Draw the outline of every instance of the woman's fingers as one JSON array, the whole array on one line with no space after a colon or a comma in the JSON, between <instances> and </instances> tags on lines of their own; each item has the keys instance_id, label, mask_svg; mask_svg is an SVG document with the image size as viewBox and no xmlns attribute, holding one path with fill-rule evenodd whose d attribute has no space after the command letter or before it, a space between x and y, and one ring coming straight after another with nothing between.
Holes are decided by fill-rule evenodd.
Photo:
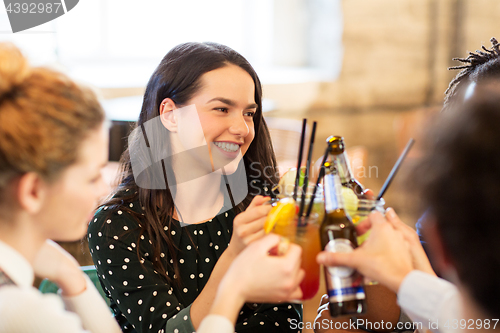
<instances>
[{"instance_id":1,"label":"woman's fingers","mask_svg":"<svg viewBox=\"0 0 500 333\"><path fill-rule=\"evenodd\" d=\"M244 238L243 241L245 245L247 245L257 240L262 238L266 235L264 230L261 230L251 235Z\"/></svg>"},{"instance_id":2,"label":"woman's fingers","mask_svg":"<svg viewBox=\"0 0 500 333\"><path fill-rule=\"evenodd\" d=\"M254 206L251 210L249 206L249 208L235 217L234 223L237 225L244 225L254 221L258 219L267 217L267 215L272 208L272 206L268 205L261 205L259 206Z\"/></svg>"},{"instance_id":3,"label":"woman's fingers","mask_svg":"<svg viewBox=\"0 0 500 333\"><path fill-rule=\"evenodd\" d=\"M256 195L252 200L247 209L248 209L262 205L271 199L267 196Z\"/></svg>"},{"instance_id":4,"label":"woman's fingers","mask_svg":"<svg viewBox=\"0 0 500 333\"><path fill-rule=\"evenodd\" d=\"M260 231L263 231L263 227L267 217L265 216L244 224L239 224L235 231L238 237L243 238L247 237L251 235Z\"/></svg>"}]
</instances>

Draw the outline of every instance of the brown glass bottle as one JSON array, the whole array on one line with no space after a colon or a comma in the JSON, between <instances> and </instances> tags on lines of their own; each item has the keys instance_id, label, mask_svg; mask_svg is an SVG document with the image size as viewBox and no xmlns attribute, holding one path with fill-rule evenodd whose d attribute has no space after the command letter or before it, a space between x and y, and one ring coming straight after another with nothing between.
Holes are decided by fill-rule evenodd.
<instances>
[{"instance_id":1,"label":"brown glass bottle","mask_svg":"<svg viewBox=\"0 0 500 333\"><path fill-rule=\"evenodd\" d=\"M357 241L355 228L351 220L345 212L342 195L342 186L339 175L334 165L328 162L325 165L324 191L325 201L325 216L320 227L320 235L322 248L327 251L338 252L351 252L358 246ZM331 317L346 315L361 314L366 312L366 304L363 279L363 276L357 271L347 267L324 267L325 278L329 300L329 306Z\"/></svg>"},{"instance_id":2,"label":"brown glass bottle","mask_svg":"<svg viewBox=\"0 0 500 333\"><path fill-rule=\"evenodd\" d=\"M337 136L331 136L327 139L327 143L330 147L330 154L332 163L337 167L342 184L344 186L351 188L359 199L366 199L363 186L354 178L347 155L345 152L345 148L344 141L343 137Z\"/></svg>"}]
</instances>

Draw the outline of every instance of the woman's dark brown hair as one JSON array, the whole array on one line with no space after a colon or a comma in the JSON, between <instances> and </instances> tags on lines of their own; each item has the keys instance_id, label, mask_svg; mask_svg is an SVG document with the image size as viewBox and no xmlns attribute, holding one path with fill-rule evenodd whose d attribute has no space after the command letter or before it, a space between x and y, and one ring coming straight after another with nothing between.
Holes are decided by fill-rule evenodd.
<instances>
[{"instance_id":1,"label":"woman's dark brown hair","mask_svg":"<svg viewBox=\"0 0 500 333\"><path fill-rule=\"evenodd\" d=\"M424 206L429 208L430 213L435 219L444 247L452 262L462 283L466 286L480 306L493 318L500 315L500 289L498 285L500 278L500 205L500 81L478 83L472 96L454 112L440 114L440 120L430 134L426 154L414 172L415 181L419 184Z\"/></svg>"},{"instance_id":2,"label":"woman's dark brown hair","mask_svg":"<svg viewBox=\"0 0 500 333\"><path fill-rule=\"evenodd\" d=\"M262 88L258 77L254 70L247 60L238 53L226 46L214 43L186 43L174 47L163 59L150 78L145 93L141 112L136 127L144 129L145 123L159 116L159 108L162 101L166 98L171 98L179 107L184 105L200 90L200 79L203 74L230 64L238 66L244 70L252 77L255 87L255 102L258 106L254 119L255 137L243 158L248 182L254 179L264 183L270 184L269 189L278 182L277 174L276 161L267 126L262 115ZM121 175L119 185L108 201L104 203L110 212L119 208L126 211L137 220L140 226L138 238L145 233L153 242L153 258L159 258L162 251L162 244L167 244L167 250L173 262L175 274L179 276L175 249L170 234L164 231L164 226L171 226L174 209L174 204L171 192L168 187L164 189L154 190L142 188L137 185L133 174L129 147L122 156L120 161ZM168 281L172 284L172 279L166 275L166 269L161 260L154 260L153 264L156 270ZM128 204L137 200L144 209L144 216L128 208ZM249 204L252 198L252 192L241 203L236 206L236 213L243 211ZM164 167L169 167L166 162Z\"/></svg>"}]
</instances>

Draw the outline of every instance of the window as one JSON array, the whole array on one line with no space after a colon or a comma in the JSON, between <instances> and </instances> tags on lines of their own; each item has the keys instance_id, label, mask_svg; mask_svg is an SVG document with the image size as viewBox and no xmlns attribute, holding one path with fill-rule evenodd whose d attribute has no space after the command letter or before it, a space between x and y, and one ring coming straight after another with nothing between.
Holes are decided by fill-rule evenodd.
<instances>
[{"instance_id":1,"label":"window","mask_svg":"<svg viewBox=\"0 0 500 333\"><path fill-rule=\"evenodd\" d=\"M5 11L0 12L0 40L13 40L36 63L58 63L68 69L73 76L101 87L137 87L144 86L148 78L160 60L171 47L186 41L213 41L228 45L244 55L254 66L264 82L294 82L307 79L333 79L340 69L342 52L341 43L342 26L340 0L144 0L86 0L80 2L73 10L51 22L22 33L12 34Z\"/></svg>"}]
</instances>

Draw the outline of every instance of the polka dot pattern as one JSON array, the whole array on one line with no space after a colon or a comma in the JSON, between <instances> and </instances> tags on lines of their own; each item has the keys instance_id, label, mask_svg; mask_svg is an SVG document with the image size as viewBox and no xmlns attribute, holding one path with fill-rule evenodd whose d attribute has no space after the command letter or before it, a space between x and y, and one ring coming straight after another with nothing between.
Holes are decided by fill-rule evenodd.
<instances>
[{"instance_id":1,"label":"polka dot pattern","mask_svg":"<svg viewBox=\"0 0 500 333\"><path fill-rule=\"evenodd\" d=\"M215 264L230 242L234 215L233 210L220 214L209 222L181 227L176 220L169 226L164 226L164 230L169 232L178 252L172 255L166 251L168 247L164 243L163 252L156 254L147 233L140 235L139 223L127 212L131 209L140 214L142 207L137 201L117 210L100 210L89 225L88 233L89 245L99 276L111 299L111 307L118 322L124 332L173 332L190 333L195 330L186 328L192 326L186 306L192 304L207 282ZM276 331L278 322L281 328L290 326L285 324L288 318L300 320L300 314L295 307L287 309L288 304L269 306L261 305L257 308L243 306L236 328L237 333L263 331L262 333ZM179 288L176 283L171 284L155 271L153 264L154 260L161 260L166 268L166 274L182 284ZM176 260L180 276L176 275L172 265ZM135 254L139 250L139 258ZM278 307L278 312L272 309ZM183 315L176 316L179 312Z\"/></svg>"}]
</instances>

